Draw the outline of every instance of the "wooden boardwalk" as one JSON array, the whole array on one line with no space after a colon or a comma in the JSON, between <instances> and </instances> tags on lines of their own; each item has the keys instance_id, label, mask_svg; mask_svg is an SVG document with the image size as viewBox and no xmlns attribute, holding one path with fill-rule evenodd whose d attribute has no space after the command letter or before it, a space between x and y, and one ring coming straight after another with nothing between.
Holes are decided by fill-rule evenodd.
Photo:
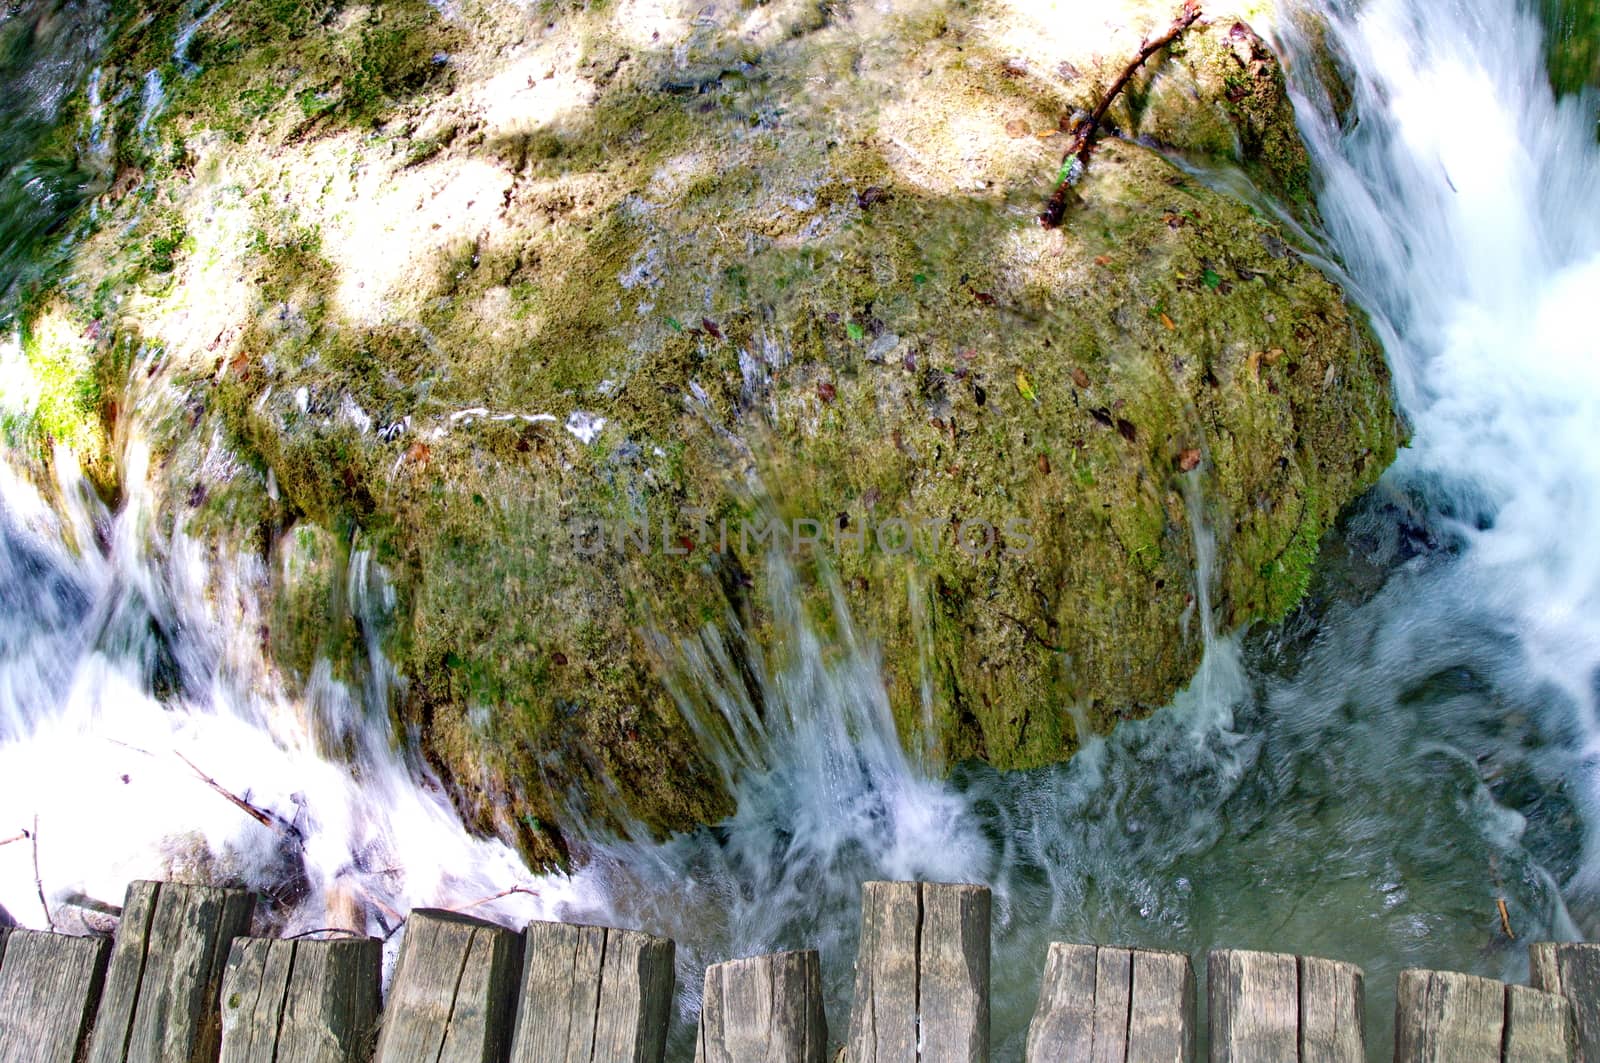
<instances>
[{"instance_id":1,"label":"wooden boardwalk","mask_svg":"<svg viewBox=\"0 0 1600 1063\"><path fill-rule=\"evenodd\" d=\"M130 886L115 941L0 927L0 1063L369 1063L662 1063L674 996L674 942L627 929L534 922L521 933L448 911L418 910L409 917L386 1000L380 994L381 943L374 940L272 940L247 937L256 898L239 891L139 881ZM983 1063L990 1059L990 898L986 888L962 884L866 883L849 1027L831 1036L824 1011L820 956L811 950L730 960L705 971L695 1063ZM1027 1063L1325 1063L1365 1063L1363 973L1333 959L1223 949L1205 958L1209 1044L1200 1044L1196 971L1186 953L1058 942L1049 949L1025 1046ZM1398 978L1395 1063L1600 1063L1600 944L1541 944L1530 946L1530 986L1514 985L1454 972L1407 970Z\"/></svg>"}]
</instances>

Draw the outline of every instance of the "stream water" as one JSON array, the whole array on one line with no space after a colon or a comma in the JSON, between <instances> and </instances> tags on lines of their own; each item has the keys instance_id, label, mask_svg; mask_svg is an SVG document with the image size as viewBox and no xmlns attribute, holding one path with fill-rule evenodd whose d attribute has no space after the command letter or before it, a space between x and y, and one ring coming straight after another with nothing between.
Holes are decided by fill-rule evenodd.
<instances>
[{"instance_id":1,"label":"stream water","mask_svg":"<svg viewBox=\"0 0 1600 1063\"><path fill-rule=\"evenodd\" d=\"M1396 972L1418 964L1524 979L1526 941L1600 935L1600 565L1590 537L1600 524L1600 344L1591 314L1600 283L1600 170L1595 95L1554 99L1544 78L1539 19L1505 0L1369 0L1325 13L1354 98L1342 121L1305 72L1299 40L1280 31L1321 184L1322 237L1385 339L1413 444L1326 544L1310 602L1280 627L1247 635L1211 635L1202 670L1172 706L1046 771L1008 774L962 765L946 780L896 741L869 631L816 630L774 598L785 636L765 663L765 717L716 678L743 635L721 628L671 645L678 702L701 729L738 807L724 824L664 841L589 834L572 875L533 877L503 844L469 836L426 771L389 731L383 658L357 690L324 679L298 700L283 695L252 634L261 571L242 561L220 570L182 536L157 540L137 492L114 514L103 509L60 455L62 507L51 509L13 470L0 470L0 902L23 924L43 925L46 906L94 923L96 901L116 904L129 878L189 867L283 888L285 862L304 864L283 909L286 929L314 928L342 892L363 897L377 933L412 904L465 905L511 924L540 914L641 926L679 941L680 1017L673 1052L687 1059L703 964L785 946L823 949L834 1036L844 1033L861 880L906 877L987 882L995 891L994 1036L998 1059L1018 1059L1048 941L1068 939L1205 950L1217 944L1325 954L1366 968L1371 1058L1388 1058ZM357 555L349 591L374 632L384 625L384 575ZM256 824L210 790L200 772L282 818L276 828ZM127 482L138 484L142 450L133 440ZM12 168L0 196L35 179ZM473 904L515 885L539 891ZM18 211L0 200L0 221L17 226ZM87 78L83 62L48 76Z\"/></svg>"}]
</instances>

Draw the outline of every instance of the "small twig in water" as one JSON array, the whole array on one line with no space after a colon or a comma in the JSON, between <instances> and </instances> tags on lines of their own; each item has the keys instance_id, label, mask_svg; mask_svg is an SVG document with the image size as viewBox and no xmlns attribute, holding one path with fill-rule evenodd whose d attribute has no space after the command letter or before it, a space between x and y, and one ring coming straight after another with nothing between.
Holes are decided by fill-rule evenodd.
<instances>
[{"instance_id":1,"label":"small twig in water","mask_svg":"<svg viewBox=\"0 0 1600 1063\"><path fill-rule=\"evenodd\" d=\"M1509 918L1507 903L1503 897L1497 897L1497 905L1503 929L1509 939L1515 941L1516 936L1512 929Z\"/></svg>"},{"instance_id":2,"label":"small twig in water","mask_svg":"<svg viewBox=\"0 0 1600 1063\"><path fill-rule=\"evenodd\" d=\"M258 822L280 834L300 840L300 833L297 828L271 813L252 804L224 787L213 778L205 773L180 752L174 751L175 755L193 770L200 780Z\"/></svg>"},{"instance_id":3,"label":"small twig in water","mask_svg":"<svg viewBox=\"0 0 1600 1063\"><path fill-rule=\"evenodd\" d=\"M37 838L38 838L38 817L36 814L33 819L32 842L32 853L36 887L39 901L44 912L47 924L51 932L56 929L53 919L53 915L47 903L42 884L42 877L40 873Z\"/></svg>"},{"instance_id":4,"label":"small twig in water","mask_svg":"<svg viewBox=\"0 0 1600 1063\"><path fill-rule=\"evenodd\" d=\"M534 896L539 896L539 891L528 887L514 886L489 896L460 906L458 910L475 908L512 895L523 894Z\"/></svg>"},{"instance_id":5,"label":"small twig in water","mask_svg":"<svg viewBox=\"0 0 1600 1063\"><path fill-rule=\"evenodd\" d=\"M1072 170L1075 158L1080 171L1088 165L1100 124L1118 95L1141 66L1152 56L1172 43L1201 16L1199 0L1185 0L1182 11L1164 34L1143 44L1139 52L1113 83L1089 117L1075 132L1063 156L1062 171L1054 191L1039 219L1042 228L1053 229L1060 225L1066 209L1068 193L1077 174Z\"/></svg>"}]
</instances>

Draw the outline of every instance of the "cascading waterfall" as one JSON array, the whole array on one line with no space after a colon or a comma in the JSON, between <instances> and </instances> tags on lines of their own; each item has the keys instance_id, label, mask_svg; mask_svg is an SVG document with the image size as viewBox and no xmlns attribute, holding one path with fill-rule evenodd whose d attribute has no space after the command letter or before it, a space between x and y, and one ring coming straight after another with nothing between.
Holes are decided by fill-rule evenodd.
<instances>
[{"instance_id":1,"label":"cascading waterfall","mask_svg":"<svg viewBox=\"0 0 1600 1063\"><path fill-rule=\"evenodd\" d=\"M258 561L214 558L180 532L158 542L136 488L118 514L104 512L61 454L57 510L9 469L0 475L0 900L21 922L42 925L31 839L5 840L38 817L38 870L47 905L93 924L97 902L117 903L128 879L194 864L281 892L286 929L317 927L337 896L355 895L371 933L388 933L396 912L418 904L468 905L515 886L529 889L472 908L512 924L542 914L634 924L678 939L682 1054L704 963L785 946L823 949L834 1032L843 1032L860 881L884 876L985 881L996 891L995 1035L998 1058L1017 1058L1048 940L1077 939L1202 950L1218 944L1321 953L1365 966L1372 1056L1385 1056L1396 971L1422 964L1521 978L1525 940L1600 934L1600 562L1585 547L1600 514L1600 453L1588 436L1600 410L1600 352L1584 301L1600 288L1600 178L1593 95L1556 101L1544 81L1538 20L1506 0L1373 0L1321 11L1353 101L1337 115L1291 29L1280 30L1321 183L1322 237L1386 341L1414 444L1328 543L1311 601L1276 631L1217 636L1210 626L1204 498L1190 490L1199 566L1195 625L1209 647L1198 679L1166 711L1090 741L1069 765L1009 775L966 764L945 781L897 742L870 632L851 632L841 602L833 630L817 631L781 589L793 575L774 557L776 643L762 655L733 623L659 644L670 688L738 802L728 822L673 839L577 837L574 875L533 877L504 844L469 837L438 787L388 730L383 575L356 551L348 597L363 614L369 675L347 687L321 671L302 698L285 696L255 637ZM175 753L276 818L276 828L243 817ZM128 485L142 483L137 439L125 453ZM1499 932L1502 898L1519 940ZM754 699L736 657L758 681Z\"/></svg>"},{"instance_id":2,"label":"cascading waterfall","mask_svg":"<svg viewBox=\"0 0 1600 1063\"><path fill-rule=\"evenodd\" d=\"M535 879L508 846L468 835L437 782L395 750L384 710L391 676L380 652L360 689L349 689L321 668L301 699L291 699L261 656L256 607L265 580L259 560L216 559L180 533L157 543L137 490L115 516L104 509L78 475L69 452L56 458L63 518L8 468L0 478L0 649L0 821L37 837L0 835L0 901L24 925L96 928L105 906L118 904L127 881L140 877L219 877L242 881L276 898L285 932L315 929L341 908L369 933L389 937L404 912L418 905L470 906L487 916L517 923L581 894L582 884L559 875ZM350 567L351 599L370 632L382 631L385 600L381 573L358 554ZM255 823L201 777L202 773L275 820ZM128 484L142 483L143 448L129 445Z\"/></svg>"}]
</instances>

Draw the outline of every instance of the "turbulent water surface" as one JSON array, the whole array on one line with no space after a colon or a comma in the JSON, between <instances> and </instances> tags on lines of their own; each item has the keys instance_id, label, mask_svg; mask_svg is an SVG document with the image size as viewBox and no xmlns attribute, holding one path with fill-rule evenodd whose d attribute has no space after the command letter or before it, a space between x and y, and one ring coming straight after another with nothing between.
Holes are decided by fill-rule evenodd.
<instances>
[{"instance_id":1,"label":"turbulent water surface","mask_svg":"<svg viewBox=\"0 0 1600 1063\"><path fill-rule=\"evenodd\" d=\"M1386 1057L1396 972L1419 963L1521 979L1526 940L1600 935L1600 557L1590 549L1600 518L1600 363L1591 306L1600 286L1600 166L1593 97L1554 100L1544 77L1538 20L1506 0L1373 0L1327 13L1354 100L1338 118L1284 34L1304 130L1320 174L1325 244L1384 335L1413 444L1327 544L1311 602L1277 630L1211 638L1202 672L1168 710L1092 743L1067 766L1016 775L960 766L949 779L896 742L869 631L818 630L789 615L779 653L765 660L765 716L719 680L742 635L727 628L665 645L678 700L704 733L739 807L725 824L664 842L588 836L573 876L533 877L500 842L472 839L386 721L393 683L380 654L360 690L318 681L307 698L285 697L260 653L253 602L264 574L242 561L219 573L182 537L156 541L136 495L115 515L98 506L62 454L64 517L8 471L0 486L0 899L20 922L42 926L46 909L94 925L96 900L115 903L129 877L183 870L229 874L280 892L285 926L308 930L349 896L363 903L378 934L415 903L459 905L513 923L539 913L630 923L680 941L681 1022L675 1049L684 1054L704 963L791 945L823 948L835 1034L843 1033L861 880L888 876L988 882L995 894L994 1034L1001 1058L1017 1058L1048 940L1075 939L1204 950L1218 944L1328 954L1366 968L1371 1054ZM4 108L52 107L46 86L88 76L80 57L38 66ZM373 638L384 628L384 577L357 554L349 589ZM0 202L5 238L31 217L35 245L60 219ZM279 818L259 826L213 791L202 773ZM0 197L29 186L18 163L0 183ZM140 481L135 439L126 481ZM12 161L29 145L6 139Z\"/></svg>"}]
</instances>

